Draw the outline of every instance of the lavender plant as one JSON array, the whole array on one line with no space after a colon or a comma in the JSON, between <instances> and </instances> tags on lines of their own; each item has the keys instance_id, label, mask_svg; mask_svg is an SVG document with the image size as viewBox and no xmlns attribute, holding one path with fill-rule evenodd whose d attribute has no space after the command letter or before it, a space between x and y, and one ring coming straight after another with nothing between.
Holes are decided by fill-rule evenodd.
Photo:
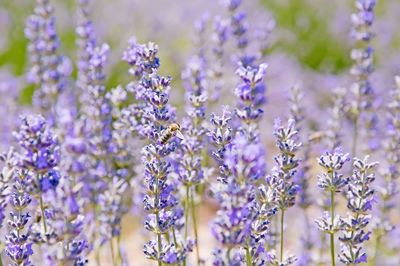
<instances>
[{"instance_id":1,"label":"lavender plant","mask_svg":"<svg viewBox=\"0 0 400 266\"><path fill-rule=\"evenodd\" d=\"M286 210L295 205L295 198L297 191L297 186L293 181L298 166L300 161L295 158L297 152L301 144L296 141L296 134L298 133L295 128L295 121L289 118L287 127L285 127L281 124L280 120L276 120L274 127L275 129L274 134L276 138L276 144L280 152L281 153L274 157L275 165L272 170L272 174L267 177L266 181L269 186L272 186L276 194L275 196L275 200L278 210L280 213L280 228L279 235L280 235L279 260L273 254L272 261L276 264L282 263L285 265L291 265L296 259L292 256L284 257L284 219Z\"/></svg>"},{"instance_id":2,"label":"lavender plant","mask_svg":"<svg viewBox=\"0 0 400 266\"><path fill-rule=\"evenodd\" d=\"M144 184L146 188L146 194L143 201L145 210L148 214L145 220L145 228L150 232L154 233L156 237L152 239L144 245L143 251L147 258L158 262L158 265L180 263L186 260L187 253L192 250L193 244L190 240L187 242L178 235L181 227L182 210L179 206L178 200L174 194L175 189L175 182L168 177L170 173L171 167L168 157L177 147L177 142L173 141L174 133L170 126L174 119L174 111L168 103L170 79L158 75L159 60L157 56L158 49L155 44L151 43L147 45L135 45L130 52L131 61L141 73L141 77L138 87L144 92L143 99L145 101L144 120L144 125L147 129L145 133L150 143L144 147L142 151L145 168ZM171 244L168 239L173 239Z\"/></svg>"},{"instance_id":3,"label":"lavender plant","mask_svg":"<svg viewBox=\"0 0 400 266\"><path fill-rule=\"evenodd\" d=\"M35 92L34 103L42 112L54 120L55 112L55 106L57 102L59 94L66 88L66 79L71 73L72 69L70 61L67 57L59 55L58 51L59 47L59 39L56 31L55 24L54 9L49 0L37 0L34 14L29 17L25 30L25 34L29 41L28 49L32 66L28 74L28 80L39 87Z\"/></svg>"},{"instance_id":4,"label":"lavender plant","mask_svg":"<svg viewBox=\"0 0 400 266\"><path fill-rule=\"evenodd\" d=\"M344 154L339 150L335 150L332 154L330 151L318 158L318 162L320 166L322 166L325 172L318 176L318 187L322 189L330 194L330 212L325 212L322 217L317 220L316 221L319 230L329 235L330 239L330 246L331 264L336 266L335 239L335 234L339 232L342 225L342 221L340 216L335 214L335 195L343 190L349 182L348 178L346 178L339 172L343 167L345 163L349 160L349 154Z\"/></svg>"},{"instance_id":5,"label":"lavender plant","mask_svg":"<svg viewBox=\"0 0 400 266\"><path fill-rule=\"evenodd\" d=\"M48 258L49 264L55 264L59 263L62 265L85 265L89 262L85 257L89 249L89 245L83 232L84 224L83 208L78 197L78 190L80 189L80 185L73 185L74 181L67 177L63 177L62 182L58 188L55 200L55 218L56 222L55 227L59 233L57 238L61 245Z\"/></svg>"},{"instance_id":6,"label":"lavender plant","mask_svg":"<svg viewBox=\"0 0 400 266\"><path fill-rule=\"evenodd\" d=\"M296 129L299 133L298 138L300 142L305 143L303 147L302 162L294 179L295 182L298 186L299 201L298 205L304 211L305 232L301 239L301 248L303 253L298 262L299 265L307 265L312 262L310 252L313 246L311 234L310 221L308 211L313 202L309 189L309 180L311 167L310 156L312 142L307 142L305 138L306 125L305 124L305 111L302 105L302 101L304 97L301 86L300 84L295 84L291 89L289 98L290 104L290 115L296 125Z\"/></svg>"},{"instance_id":7,"label":"lavender plant","mask_svg":"<svg viewBox=\"0 0 400 266\"><path fill-rule=\"evenodd\" d=\"M33 14L27 20L24 33L28 41L28 81L21 78L24 58L18 49L24 42L14 42L18 32L19 15L9 12L26 6L24 2L0 4L0 84L2 119L0 147L0 265L146 265L214 265L219 266L260 265L312 265L339 264L398 265L398 191L400 127L400 77L395 78L396 85L391 91L381 90L398 59L391 50L397 34L386 24L398 9L394 3L382 4L377 26L387 32L386 38L376 38L372 50L373 30L377 0L355 0L355 11L351 18L354 46L348 59L341 58L333 65L326 62L314 63L314 57L333 56L337 51L322 41L322 35L313 36L305 47L295 38L297 51L316 51L305 57L309 67L305 68L287 44L296 36L307 36L317 24L319 30L326 27L345 45L341 37L346 6L338 0L329 2L330 15L324 20L318 17L323 8L304 9L305 1L289 1L275 4L262 0L276 16L277 25L257 1L224 0L222 9L213 1L155 1L119 1L101 8L101 3L84 0L75 0L76 21L70 21L70 1L35 0ZM171 48L160 51L155 43L141 44L131 37L120 61L119 46L131 29L142 39L152 38L164 46L166 38ZM353 62L350 71L354 81L348 95L340 85L345 83L348 60ZM287 87L300 77L305 86L293 85L288 101L283 102L280 88ZM195 25L195 42L189 42L185 30L199 14L203 14ZM274 158L266 153L275 143L279 150ZM311 227L308 221L322 209L322 214ZM289 115L286 125L272 119ZM94 23L97 13L90 14L91 6L104 19ZM212 112L220 104L226 104L219 115ZM123 61L129 65L129 72L120 71ZM368 156L381 161L379 170ZM293 23L300 34L292 34L289 29ZM319 164L323 171L314 178L313 174ZM95 30L109 44L99 42ZM138 242L145 243L136 253L135 246ZM16 61L9 67L4 65L14 57ZM387 101L385 108L380 104L380 96ZM275 45L269 46L271 34L276 41ZM194 46L191 54L187 55L189 43ZM288 249L298 250L295 255L288 255ZM74 64L64 54L73 54ZM339 147L349 149L351 154L343 153ZM363 160L356 157L362 152L366 155ZM348 163L350 156L354 157L352 167ZM311 191L317 185L322 193ZM23 115L19 126L16 115ZM374 58L379 69L374 73ZM336 88L330 93L324 88ZM173 78L160 73L171 73ZM129 13L129 22L123 15ZM76 51L70 51L74 42ZM264 109L267 99L271 103Z\"/></svg>"},{"instance_id":8,"label":"lavender plant","mask_svg":"<svg viewBox=\"0 0 400 266\"><path fill-rule=\"evenodd\" d=\"M347 207L352 213L350 216L343 220L341 227L342 235L338 238L341 242L341 251L339 257L341 262L347 265L355 265L363 262L367 262L367 255L363 248L363 243L369 240L371 232L367 228L371 217L369 213L372 211L374 190L371 185L375 179L374 167L378 166L376 162L370 163L368 161L368 156L362 160L355 157L353 164L353 173L349 182L347 194Z\"/></svg>"},{"instance_id":9,"label":"lavender plant","mask_svg":"<svg viewBox=\"0 0 400 266\"><path fill-rule=\"evenodd\" d=\"M9 215L8 224L10 229L6 237L6 253L11 261L11 265L30 265L31 263L30 257L33 255L32 242L29 238L30 234L27 229L31 216L27 209L32 200L30 195L25 191L29 185L24 182L27 177L26 172L21 169L13 173L14 179L13 190L10 196L10 203L12 210Z\"/></svg>"},{"instance_id":10,"label":"lavender plant","mask_svg":"<svg viewBox=\"0 0 400 266\"><path fill-rule=\"evenodd\" d=\"M60 159L60 149L57 137L52 133L45 120L42 116L28 116L22 118L19 131L14 134L23 152L18 159L18 164L20 168L24 170L23 175L28 175L26 183L29 184L25 189L30 192L28 193L38 201L40 210L37 220L41 225L37 224L33 228L34 237L36 242L48 242L51 238L55 237L56 232L51 227L50 222L52 215L52 211L45 202L45 193L54 191L57 187L59 183L60 177L58 166Z\"/></svg>"},{"instance_id":11,"label":"lavender plant","mask_svg":"<svg viewBox=\"0 0 400 266\"><path fill-rule=\"evenodd\" d=\"M181 143L182 150L179 155L178 160L177 171L179 179L185 187L186 192L185 205L185 237L187 237L189 224L188 221L188 216L192 217L193 228L195 237L197 262L200 263L199 245L198 238L198 228L196 214L196 208L195 204L196 190L199 184L203 183L208 171L203 170L202 161L202 155L204 147L204 143L205 129L204 125L205 113L205 104L207 100L207 95L205 85L205 63L200 57L195 57L190 60L185 71L182 75L186 82L187 94L187 118L183 123L184 138Z\"/></svg>"},{"instance_id":12,"label":"lavender plant","mask_svg":"<svg viewBox=\"0 0 400 266\"><path fill-rule=\"evenodd\" d=\"M396 76L394 89L390 92L391 100L387 106L387 136L382 144L386 157L386 164L382 171L382 175L384 179L383 184L378 188L378 192L381 199L380 205L379 216L376 220L374 226L375 242L375 249L374 260L376 265L379 258L379 254L382 248L385 244L382 241L389 233L395 229L395 225L391 216L396 205L395 201L399 192L397 186L398 186L397 181L399 174L399 162L400 158L399 149L399 130L400 122L398 114L399 114L400 102L400 77Z\"/></svg>"},{"instance_id":13,"label":"lavender plant","mask_svg":"<svg viewBox=\"0 0 400 266\"><path fill-rule=\"evenodd\" d=\"M374 137L376 135L377 117L374 113L375 104L374 99L374 90L370 80L370 76L373 70L373 50L370 43L374 36L371 31L371 27L374 20L374 9L377 1L371 0L355 0L357 12L351 15L351 19L353 27L352 34L356 42L356 46L351 52L351 58L355 62L350 72L355 78L355 83L351 86L351 91L354 96L350 104L350 114L354 127L352 145L352 154L354 157L357 153L357 146L360 135L364 137L368 144L366 149L376 150L376 141ZM362 124L364 127L360 128Z\"/></svg>"}]
</instances>

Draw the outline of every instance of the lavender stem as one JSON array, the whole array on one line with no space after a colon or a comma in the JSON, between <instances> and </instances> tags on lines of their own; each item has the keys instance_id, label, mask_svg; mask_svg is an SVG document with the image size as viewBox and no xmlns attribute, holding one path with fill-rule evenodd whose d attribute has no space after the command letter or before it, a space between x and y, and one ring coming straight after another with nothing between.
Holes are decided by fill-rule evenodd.
<instances>
[{"instance_id":1,"label":"lavender stem","mask_svg":"<svg viewBox=\"0 0 400 266\"><path fill-rule=\"evenodd\" d=\"M332 266L335 266L335 255L334 238L334 232L331 232L330 235L330 246L331 256ZM331 213L331 221L332 227L334 224L334 204L334 195L335 191L331 190L331 207L330 205Z\"/></svg>"},{"instance_id":2,"label":"lavender stem","mask_svg":"<svg viewBox=\"0 0 400 266\"><path fill-rule=\"evenodd\" d=\"M358 118L355 118L354 123L353 135L352 146L352 156L356 156L357 148L358 131Z\"/></svg>"},{"instance_id":3,"label":"lavender stem","mask_svg":"<svg viewBox=\"0 0 400 266\"><path fill-rule=\"evenodd\" d=\"M250 247L248 244L246 247L246 256L247 266L252 266L252 260L250 251Z\"/></svg>"},{"instance_id":4,"label":"lavender stem","mask_svg":"<svg viewBox=\"0 0 400 266\"><path fill-rule=\"evenodd\" d=\"M190 203L191 205L190 210L192 213L193 227L195 238L196 256L197 261L197 265L201 264L200 263L200 255L199 251L198 234L196 217L196 213L194 201L194 187L190 196Z\"/></svg>"},{"instance_id":5,"label":"lavender stem","mask_svg":"<svg viewBox=\"0 0 400 266\"><path fill-rule=\"evenodd\" d=\"M228 263L229 266L231 262L230 256L231 250L233 248L229 247L227 250L226 255Z\"/></svg>"},{"instance_id":6,"label":"lavender stem","mask_svg":"<svg viewBox=\"0 0 400 266\"><path fill-rule=\"evenodd\" d=\"M283 248L284 244L283 246L284 234L283 236L284 230L284 212L285 212L283 208L281 211L280 229L280 259L282 263L283 261Z\"/></svg>"},{"instance_id":7,"label":"lavender stem","mask_svg":"<svg viewBox=\"0 0 400 266\"><path fill-rule=\"evenodd\" d=\"M41 194L39 199L40 203L41 212L43 225L44 234L46 237L47 231L47 227L46 223L45 210L42 194Z\"/></svg>"},{"instance_id":8,"label":"lavender stem","mask_svg":"<svg viewBox=\"0 0 400 266\"><path fill-rule=\"evenodd\" d=\"M116 265L114 248L113 238L111 238L110 241L110 245L111 257L113 265Z\"/></svg>"},{"instance_id":9,"label":"lavender stem","mask_svg":"<svg viewBox=\"0 0 400 266\"><path fill-rule=\"evenodd\" d=\"M118 250L117 257L117 262L121 263L122 265L123 260L122 262L121 247L121 235L120 233L117 237L117 246Z\"/></svg>"},{"instance_id":10,"label":"lavender stem","mask_svg":"<svg viewBox=\"0 0 400 266\"><path fill-rule=\"evenodd\" d=\"M189 186L186 186L186 192L185 209L185 238L187 238L188 234L188 229L189 225L188 227L189 211L189 196L190 198Z\"/></svg>"}]
</instances>

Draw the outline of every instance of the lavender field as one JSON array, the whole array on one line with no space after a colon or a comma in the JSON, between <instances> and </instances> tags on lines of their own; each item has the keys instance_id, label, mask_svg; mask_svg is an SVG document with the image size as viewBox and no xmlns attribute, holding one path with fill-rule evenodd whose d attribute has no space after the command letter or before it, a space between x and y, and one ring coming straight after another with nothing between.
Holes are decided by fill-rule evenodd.
<instances>
[{"instance_id":1,"label":"lavender field","mask_svg":"<svg viewBox=\"0 0 400 266\"><path fill-rule=\"evenodd\" d=\"M0 265L25 266L79 266L83 265L106 266L197 266L201 265L224 266L332 266L341 265L400 266L400 35L399 26L400 0L42 0L0 0Z\"/></svg>"}]
</instances>

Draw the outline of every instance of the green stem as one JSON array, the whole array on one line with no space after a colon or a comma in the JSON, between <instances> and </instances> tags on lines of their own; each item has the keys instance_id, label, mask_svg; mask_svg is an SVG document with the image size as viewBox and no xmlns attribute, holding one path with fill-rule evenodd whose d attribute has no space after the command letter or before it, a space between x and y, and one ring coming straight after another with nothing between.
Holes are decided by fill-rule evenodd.
<instances>
[{"instance_id":1,"label":"green stem","mask_svg":"<svg viewBox=\"0 0 400 266\"><path fill-rule=\"evenodd\" d=\"M358 116L354 121L353 137L352 144L352 155L353 157L356 156L357 149L358 133Z\"/></svg>"},{"instance_id":2,"label":"green stem","mask_svg":"<svg viewBox=\"0 0 400 266\"><path fill-rule=\"evenodd\" d=\"M187 239L188 233L188 226L189 210L189 187L187 184L186 188L186 192L185 209L185 239Z\"/></svg>"},{"instance_id":3,"label":"green stem","mask_svg":"<svg viewBox=\"0 0 400 266\"><path fill-rule=\"evenodd\" d=\"M196 248L196 253L197 265L201 264L200 263L200 257L199 246L199 242L197 226L196 213L194 199L194 190L192 190L191 193L190 198L190 202L191 206L190 207L192 215L193 225L195 238Z\"/></svg>"},{"instance_id":4,"label":"green stem","mask_svg":"<svg viewBox=\"0 0 400 266\"><path fill-rule=\"evenodd\" d=\"M377 265L377 260L380 248L381 243L382 235L378 235L376 238L376 240L375 253L373 258L372 265Z\"/></svg>"},{"instance_id":5,"label":"green stem","mask_svg":"<svg viewBox=\"0 0 400 266\"><path fill-rule=\"evenodd\" d=\"M39 200L40 201L40 205L42 218L43 225L44 235L46 238L47 230L46 220L45 213L45 209L43 199L41 194Z\"/></svg>"},{"instance_id":6,"label":"green stem","mask_svg":"<svg viewBox=\"0 0 400 266\"><path fill-rule=\"evenodd\" d=\"M176 235L175 228L172 228L173 240L176 247L177 247L178 243L177 245L177 240Z\"/></svg>"},{"instance_id":7,"label":"green stem","mask_svg":"<svg viewBox=\"0 0 400 266\"><path fill-rule=\"evenodd\" d=\"M112 263L113 265L117 265L115 259L115 254L114 256L115 251L114 247L113 238L111 238L110 241L110 247L111 255Z\"/></svg>"},{"instance_id":8,"label":"green stem","mask_svg":"<svg viewBox=\"0 0 400 266\"><path fill-rule=\"evenodd\" d=\"M230 265L231 261L230 257L231 249L233 248L229 247L227 250L226 256L227 258L228 265Z\"/></svg>"},{"instance_id":9,"label":"green stem","mask_svg":"<svg viewBox=\"0 0 400 266\"><path fill-rule=\"evenodd\" d=\"M250 251L250 248L248 244L246 247L246 258L247 266L252 266L252 259Z\"/></svg>"},{"instance_id":10,"label":"green stem","mask_svg":"<svg viewBox=\"0 0 400 266\"><path fill-rule=\"evenodd\" d=\"M271 244L268 243L268 249L273 249L277 250L278 248L278 243L277 239L279 230L279 218L276 214L273 218L273 221L274 229L272 229L272 234L271 233L272 239ZM272 228L272 226L270 227Z\"/></svg>"},{"instance_id":11,"label":"green stem","mask_svg":"<svg viewBox=\"0 0 400 266\"><path fill-rule=\"evenodd\" d=\"M188 235L188 230L189 210L189 185L186 185L186 190L185 207L185 230L184 235L186 240ZM186 258L183 262L183 266L186 266Z\"/></svg>"},{"instance_id":12,"label":"green stem","mask_svg":"<svg viewBox=\"0 0 400 266\"><path fill-rule=\"evenodd\" d=\"M118 248L117 257L117 262L120 262L122 264L121 246L121 235L118 235L117 238L117 250Z\"/></svg>"},{"instance_id":13,"label":"green stem","mask_svg":"<svg viewBox=\"0 0 400 266\"><path fill-rule=\"evenodd\" d=\"M324 248L326 240L326 235L323 231L321 234L321 244L319 248L319 254L318 261L318 265L322 266L324 264L322 264L325 251Z\"/></svg>"},{"instance_id":14,"label":"green stem","mask_svg":"<svg viewBox=\"0 0 400 266\"><path fill-rule=\"evenodd\" d=\"M95 258L97 266L100 266L100 246L96 248L95 254Z\"/></svg>"},{"instance_id":15,"label":"green stem","mask_svg":"<svg viewBox=\"0 0 400 266\"><path fill-rule=\"evenodd\" d=\"M161 254L162 249L161 236L161 235L158 231L157 236L158 250L158 254ZM157 210L156 215L156 220L158 226L159 223L159 215ZM159 259L158 262L158 266L162 266L162 263Z\"/></svg>"},{"instance_id":16,"label":"green stem","mask_svg":"<svg viewBox=\"0 0 400 266\"><path fill-rule=\"evenodd\" d=\"M332 231L330 234L330 246L331 256L332 266L335 266L335 255L334 238L334 234ZM334 209L334 195L335 191L332 190L331 193L331 221L332 227L334 224L334 214L335 216Z\"/></svg>"},{"instance_id":17,"label":"green stem","mask_svg":"<svg viewBox=\"0 0 400 266\"><path fill-rule=\"evenodd\" d=\"M283 248L284 232L284 212L285 212L283 208L281 211L280 232L280 260L282 263L284 258L283 255Z\"/></svg>"}]
</instances>

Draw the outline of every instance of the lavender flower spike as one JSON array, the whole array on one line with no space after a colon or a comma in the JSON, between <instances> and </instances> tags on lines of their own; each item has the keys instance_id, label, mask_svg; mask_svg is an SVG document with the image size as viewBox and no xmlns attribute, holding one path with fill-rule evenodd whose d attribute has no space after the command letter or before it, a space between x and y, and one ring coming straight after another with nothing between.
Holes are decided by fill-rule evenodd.
<instances>
[{"instance_id":1,"label":"lavender flower spike","mask_svg":"<svg viewBox=\"0 0 400 266\"><path fill-rule=\"evenodd\" d=\"M83 232L84 224L83 208L78 192L82 187L82 185L74 185L70 177L64 177L57 189L54 205L55 207L55 212L56 228L59 233L58 241L62 243L51 256L48 256L49 263L53 265L60 263L64 265L74 265L81 266L86 265L88 261L85 257L86 253L89 249L89 245Z\"/></svg>"},{"instance_id":2,"label":"lavender flower spike","mask_svg":"<svg viewBox=\"0 0 400 266\"><path fill-rule=\"evenodd\" d=\"M42 116L35 116L31 116L23 117L19 131L14 133L15 136L24 152L25 153L19 155L18 166L25 171L29 177L27 181L29 185L26 189L33 196L38 200L41 212L39 221L42 221L43 226L39 232L40 225L36 223L32 229L35 233L36 241L45 242L55 237L56 232L51 228L50 221L46 221L50 217L51 209L46 207L44 196L46 192L55 190L59 183L60 177L58 166L60 159L60 149L57 137L53 134Z\"/></svg>"},{"instance_id":3,"label":"lavender flower spike","mask_svg":"<svg viewBox=\"0 0 400 266\"><path fill-rule=\"evenodd\" d=\"M246 66L248 67L241 66L236 70L236 74L241 78L241 82L235 90L235 93L238 98L238 105L236 109L236 114L241 122L241 130L243 130L247 136L250 143L251 142L258 141L259 136L258 127L258 122L263 113L262 106L265 102L265 92L266 88L264 83L263 83L267 68L267 64L261 64L257 67Z\"/></svg>"},{"instance_id":4,"label":"lavender flower spike","mask_svg":"<svg viewBox=\"0 0 400 266\"><path fill-rule=\"evenodd\" d=\"M187 91L186 96L187 105L186 112L188 117L184 121L183 126L184 138L181 143L182 150L180 151L177 162L177 168L178 178L186 188L185 215L185 236L187 235L189 223L188 222L188 214L192 217L193 228L195 237L197 262L201 262L200 261L195 202L196 186L203 182L207 173L202 166L202 153L204 146L204 137L206 130L204 126L205 118L205 106L208 99L205 86L205 80L206 74L205 67L205 63L203 59L199 57L193 57L190 61L187 68L181 76L186 82L185 87Z\"/></svg>"},{"instance_id":5,"label":"lavender flower spike","mask_svg":"<svg viewBox=\"0 0 400 266\"><path fill-rule=\"evenodd\" d=\"M192 241L180 240L178 232L181 227L181 220L183 212L175 195L175 182L170 177L171 165L168 159L169 155L176 150L178 144L170 126L175 121L175 111L168 103L170 86L170 79L158 75L159 60L157 55L158 49L155 44L141 45L133 43L124 57L130 63L140 79L139 85L144 94L141 99L144 103L142 126L146 127L144 134L149 139L149 144L142 149L142 160L145 167L144 185L146 190L143 202L147 216L145 220L145 229L154 234L156 238L151 240L144 245L143 252L147 258L156 261L159 265L180 263L186 260L188 253L192 251L193 245ZM174 240L169 243L166 238Z\"/></svg>"},{"instance_id":6,"label":"lavender flower spike","mask_svg":"<svg viewBox=\"0 0 400 266\"><path fill-rule=\"evenodd\" d=\"M319 157L318 162L320 166L324 168L324 173L318 175L318 187L325 191L330 193L330 213L324 212L323 216L315 221L319 229L320 230L330 235L330 244L331 260L332 266L336 265L335 252L335 248L334 246L335 242L334 235L340 230L341 224L341 218L337 214L335 217L335 193L341 192L344 187L348 184L348 178L344 178L340 171L345 163L349 160L349 154L343 154L340 149L336 149L333 153L329 152Z\"/></svg>"},{"instance_id":7,"label":"lavender flower spike","mask_svg":"<svg viewBox=\"0 0 400 266\"><path fill-rule=\"evenodd\" d=\"M274 134L276 138L277 147L280 151L279 155L275 156L275 165L272 170L272 174L266 178L266 183L275 189L276 193L275 198L276 204L281 214L280 218L280 262L283 263L286 261L294 261L293 257L284 258L284 239L283 235L284 231L284 215L286 210L295 205L295 198L297 191L297 185L292 181L296 173L296 169L299 164L299 160L295 158L297 152L302 143L296 143L296 137L297 133L294 119L289 119L288 122L287 127L284 127L279 119L276 119L274 127L275 129Z\"/></svg>"},{"instance_id":8,"label":"lavender flower spike","mask_svg":"<svg viewBox=\"0 0 400 266\"><path fill-rule=\"evenodd\" d=\"M395 76L395 85L390 94L391 99L387 105L387 124L386 137L383 144L386 161L382 171L382 176L384 177L384 181L383 185L379 187L378 192L380 196L381 200L379 217L374 225L374 234L376 238L374 258L375 262L382 258L379 257L380 251L388 245L382 240L386 237L388 237L388 233L395 228L395 222L391 217L391 215L397 206L396 201L399 193L398 184L398 180L400 176L400 107L400 76Z\"/></svg>"},{"instance_id":9,"label":"lavender flower spike","mask_svg":"<svg viewBox=\"0 0 400 266\"><path fill-rule=\"evenodd\" d=\"M365 262L367 262L367 254L363 250L363 243L369 240L371 232L366 230L372 216L368 213L372 211L374 189L372 188L372 184L375 179L375 168L378 164L377 162L369 163L368 156L362 160L355 157L353 164L353 172L348 186L347 199L347 207L352 213L349 217L343 220L341 231L342 231L342 236L338 238L341 242L341 252L339 256L341 262L347 265L353 265Z\"/></svg>"},{"instance_id":10,"label":"lavender flower spike","mask_svg":"<svg viewBox=\"0 0 400 266\"><path fill-rule=\"evenodd\" d=\"M0 155L0 162L2 162L3 166L0 173L0 229L1 227L2 229L5 216L5 212L8 204L8 200L10 192L10 181L13 177L14 159L15 154L13 149L11 147L10 149L7 153L1 154Z\"/></svg>"},{"instance_id":11,"label":"lavender flower spike","mask_svg":"<svg viewBox=\"0 0 400 266\"><path fill-rule=\"evenodd\" d=\"M89 63L91 55L90 54L90 49L96 45L96 39L94 35L93 24L89 17L89 0L77 0L78 4L78 25L76 29L77 39L76 43L78 47L78 60L77 65L78 69L77 78L77 86L79 89L78 95L85 92L85 87L89 82Z\"/></svg>"},{"instance_id":12,"label":"lavender flower spike","mask_svg":"<svg viewBox=\"0 0 400 266\"><path fill-rule=\"evenodd\" d=\"M11 210L8 222L10 229L6 237L6 255L10 258L12 266L31 265L30 256L33 256L32 244L29 238L30 234L26 228L31 216L27 209L32 201L31 196L27 193L28 183L26 185L27 171L22 169L15 169L13 175L14 180L13 189L10 199Z\"/></svg>"},{"instance_id":13,"label":"lavender flower spike","mask_svg":"<svg viewBox=\"0 0 400 266\"><path fill-rule=\"evenodd\" d=\"M358 140L360 134L365 139L365 143L368 143L367 150L377 150L375 136L377 130L376 126L377 122L377 117L374 113L375 98L374 91L369 78L373 71L373 50L370 43L374 35L370 29L374 19L374 9L376 4L376 0L355 0L357 12L351 15L353 27L352 35L356 41L356 47L351 52L351 58L355 62L349 73L354 76L355 81L351 88L353 95L353 100L350 107L350 114L353 121L354 130L353 135L353 139L352 156L356 156Z\"/></svg>"},{"instance_id":14,"label":"lavender flower spike","mask_svg":"<svg viewBox=\"0 0 400 266\"><path fill-rule=\"evenodd\" d=\"M28 74L28 80L38 86L34 96L34 103L41 111L52 119L54 119L54 106L57 102L58 96L66 87L66 78L72 73L72 67L70 61L67 57L61 56L57 53L59 46L59 41L56 30L55 24L54 9L50 4L50 0L37 0L34 14L30 16L27 22L25 33L30 42L28 48L32 65L30 72ZM49 121L52 123L56 121Z\"/></svg>"}]
</instances>

